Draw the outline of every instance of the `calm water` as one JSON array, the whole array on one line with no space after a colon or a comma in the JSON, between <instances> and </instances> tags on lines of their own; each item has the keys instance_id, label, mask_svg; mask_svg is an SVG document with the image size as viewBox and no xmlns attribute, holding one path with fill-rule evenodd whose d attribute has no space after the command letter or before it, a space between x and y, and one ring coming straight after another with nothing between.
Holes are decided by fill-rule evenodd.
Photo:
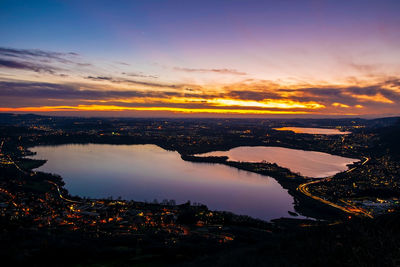
<instances>
[{"instance_id":1,"label":"calm water","mask_svg":"<svg viewBox=\"0 0 400 267\"><path fill-rule=\"evenodd\" d=\"M334 135L340 135L351 134L351 132L345 131L340 131L337 129L332 129L316 128L312 128L294 127L284 127L280 128L274 128L275 130L288 131L292 131L296 133L315 134Z\"/></svg>"},{"instance_id":2,"label":"calm water","mask_svg":"<svg viewBox=\"0 0 400 267\"><path fill-rule=\"evenodd\" d=\"M240 214L268 220L281 217L288 217L288 211L293 211L293 198L272 178L218 164L196 163L183 161L177 152L167 151L155 145L106 145L100 144L76 145L48 146L42 146L31 148L38 154L33 158L48 159L47 163L42 166L37 170L59 174L63 177L67 188L72 195L86 196L93 198L99 198L111 196L142 201L173 199L179 204L188 201L204 203L212 210L225 210Z\"/></svg>"},{"instance_id":3,"label":"calm water","mask_svg":"<svg viewBox=\"0 0 400 267\"><path fill-rule=\"evenodd\" d=\"M218 151L202 154L200 156L228 156L229 159L233 161L254 162L260 162L264 160L268 162L275 163L280 166L288 168L294 172L298 172L304 176L319 178L333 175L337 173L348 169L347 165L360 160L358 159L347 158L314 151L308 151L278 147L264 147L260 146L256 147L243 146L234 148L228 151Z\"/></svg>"}]
</instances>

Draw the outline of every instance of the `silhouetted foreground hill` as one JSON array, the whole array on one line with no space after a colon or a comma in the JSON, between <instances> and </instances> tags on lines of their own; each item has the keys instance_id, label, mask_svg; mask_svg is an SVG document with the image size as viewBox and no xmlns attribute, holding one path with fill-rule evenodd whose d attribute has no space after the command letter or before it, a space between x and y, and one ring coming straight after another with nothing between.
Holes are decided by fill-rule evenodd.
<instances>
[{"instance_id":1,"label":"silhouetted foreground hill","mask_svg":"<svg viewBox=\"0 0 400 267\"><path fill-rule=\"evenodd\" d=\"M308 266L400 266L400 253L399 249L400 241L400 214L382 216L373 220L355 220L341 224L298 228L285 229L281 232L273 235L267 240L230 250L226 250L222 253L194 261L189 266Z\"/></svg>"},{"instance_id":2,"label":"silhouetted foreground hill","mask_svg":"<svg viewBox=\"0 0 400 267\"><path fill-rule=\"evenodd\" d=\"M141 245L135 238L125 237L93 238L83 237L76 233L55 235L46 233L46 231L12 231L12 235L3 233L0 255L3 261L10 259L15 263L33 266L206 266L339 266L400 266L400 226L400 214L392 214L379 217L375 219L354 220L334 225L318 225L302 227L294 220L277 222L278 230L260 235L250 229L240 228L235 229L237 239L232 243L220 245L193 238L171 247L162 247L157 245L158 235L149 236L140 242L147 243L145 251L140 249Z\"/></svg>"}]
</instances>

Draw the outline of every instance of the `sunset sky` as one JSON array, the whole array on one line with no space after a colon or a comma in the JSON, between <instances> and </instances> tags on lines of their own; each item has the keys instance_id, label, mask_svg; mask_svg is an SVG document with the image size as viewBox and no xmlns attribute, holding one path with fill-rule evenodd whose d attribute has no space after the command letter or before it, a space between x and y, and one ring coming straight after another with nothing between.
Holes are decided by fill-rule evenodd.
<instances>
[{"instance_id":1,"label":"sunset sky","mask_svg":"<svg viewBox=\"0 0 400 267\"><path fill-rule=\"evenodd\" d=\"M58 115L103 116L210 117L296 117L360 116L371 117L400 115L400 0L320 1L246 1L242 0L162 1L82 1L35 1L1 0L0 8L0 112L23 112Z\"/></svg>"}]
</instances>

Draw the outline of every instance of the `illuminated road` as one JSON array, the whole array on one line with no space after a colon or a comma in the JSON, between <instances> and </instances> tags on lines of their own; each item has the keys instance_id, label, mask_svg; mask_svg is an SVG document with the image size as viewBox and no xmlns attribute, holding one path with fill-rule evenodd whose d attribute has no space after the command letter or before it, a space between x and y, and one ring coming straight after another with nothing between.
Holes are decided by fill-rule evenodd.
<instances>
[{"instance_id":1,"label":"illuminated road","mask_svg":"<svg viewBox=\"0 0 400 267\"><path fill-rule=\"evenodd\" d=\"M2 193L6 195L11 199L11 203L16 207L18 207L18 204L15 202L14 201L16 197L5 189L1 188L0 189L0 193Z\"/></svg>"},{"instance_id":2,"label":"illuminated road","mask_svg":"<svg viewBox=\"0 0 400 267\"><path fill-rule=\"evenodd\" d=\"M20 171L24 174L29 174L29 173L20 168L12 159L8 154L7 157L11 163L12 164Z\"/></svg>"},{"instance_id":3,"label":"illuminated road","mask_svg":"<svg viewBox=\"0 0 400 267\"><path fill-rule=\"evenodd\" d=\"M47 180L47 182L53 185L57 188L58 193L61 199L62 199L68 202L75 203L82 203L82 202L71 200L66 198L62 195L58 185L55 183L51 181Z\"/></svg>"},{"instance_id":4,"label":"illuminated road","mask_svg":"<svg viewBox=\"0 0 400 267\"><path fill-rule=\"evenodd\" d=\"M347 213L352 214L359 215L363 215L368 217L373 218L373 216L363 209L359 208L354 205L342 200L340 201L346 204L346 207L342 206L339 205L329 201L317 196L313 195L309 192L308 187L309 185L323 182L331 180L333 176L332 176L322 179L316 180L299 185L297 189L298 190L307 196L321 202L330 206L341 210ZM361 165L363 165L369 161L370 159L364 156L365 160ZM345 172L350 173L358 167L354 167Z\"/></svg>"},{"instance_id":5,"label":"illuminated road","mask_svg":"<svg viewBox=\"0 0 400 267\"><path fill-rule=\"evenodd\" d=\"M48 180L46 181L55 186L56 186L58 193L61 199L62 199L68 202L75 203L80 203L82 202L71 200L66 198L62 195L58 185L55 183L51 181ZM8 155L7 156L7 157L10 163L16 167L19 171L27 175L29 173L25 171L17 165L13 159ZM0 145L0 153L4 144L4 140L3 140ZM0 192L6 193L8 191L6 191L2 189L1 188ZM37 173L33 171L31 174L35 174Z\"/></svg>"},{"instance_id":6,"label":"illuminated road","mask_svg":"<svg viewBox=\"0 0 400 267\"><path fill-rule=\"evenodd\" d=\"M13 165L20 171L25 174L29 174L28 173L19 167L10 156L11 155L6 155L6 158L7 156L9 162L7 164L9 163ZM0 146L0 153L2 149L5 142L3 139Z\"/></svg>"}]
</instances>

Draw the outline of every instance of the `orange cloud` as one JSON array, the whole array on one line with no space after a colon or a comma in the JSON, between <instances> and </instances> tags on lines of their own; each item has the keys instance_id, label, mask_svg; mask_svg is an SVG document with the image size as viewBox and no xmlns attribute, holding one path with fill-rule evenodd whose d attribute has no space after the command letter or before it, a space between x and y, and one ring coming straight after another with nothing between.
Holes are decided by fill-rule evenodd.
<instances>
[{"instance_id":1,"label":"orange cloud","mask_svg":"<svg viewBox=\"0 0 400 267\"><path fill-rule=\"evenodd\" d=\"M370 101L368 102L372 102L387 103L391 104L395 103L391 100L387 98L380 93L375 94L377 95L371 95L353 94L349 94L350 96L359 100L363 102Z\"/></svg>"},{"instance_id":2,"label":"orange cloud","mask_svg":"<svg viewBox=\"0 0 400 267\"><path fill-rule=\"evenodd\" d=\"M0 112L40 112L63 111L167 111L179 113L205 113L228 114L306 114L310 112L305 111L292 111L268 110L246 109L223 109L201 108L185 108L163 107L130 107L111 105L78 105L76 106L50 106L32 107L10 108L0 108Z\"/></svg>"},{"instance_id":3,"label":"orange cloud","mask_svg":"<svg viewBox=\"0 0 400 267\"><path fill-rule=\"evenodd\" d=\"M335 102L336 103L331 104L333 105L331 106L344 108L348 108L351 106L344 104Z\"/></svg>"},{"instance_id":4,"label":"orange cloud","mask_svg":"<svg viewBox=\"0 0 400 267\"><path fill-rule=\"evenodd\" d=\"M187 97L177 97L173 96L169 98L161 98L153 97L139 98L137 97L121 99L97 100L82 100L88 102L113 103L120 102L118 103L148 104L150 105L155 103L174 104L200 104L205 107L244 107L248 108L281 109L318 109L325 108L325 106L316 102L312 101L305 102L297 101L286 99L265 99L260 101L250 100L245 100L225 98L213 98L209 99L205 98Z\"/></svg>"}]
</instances>

